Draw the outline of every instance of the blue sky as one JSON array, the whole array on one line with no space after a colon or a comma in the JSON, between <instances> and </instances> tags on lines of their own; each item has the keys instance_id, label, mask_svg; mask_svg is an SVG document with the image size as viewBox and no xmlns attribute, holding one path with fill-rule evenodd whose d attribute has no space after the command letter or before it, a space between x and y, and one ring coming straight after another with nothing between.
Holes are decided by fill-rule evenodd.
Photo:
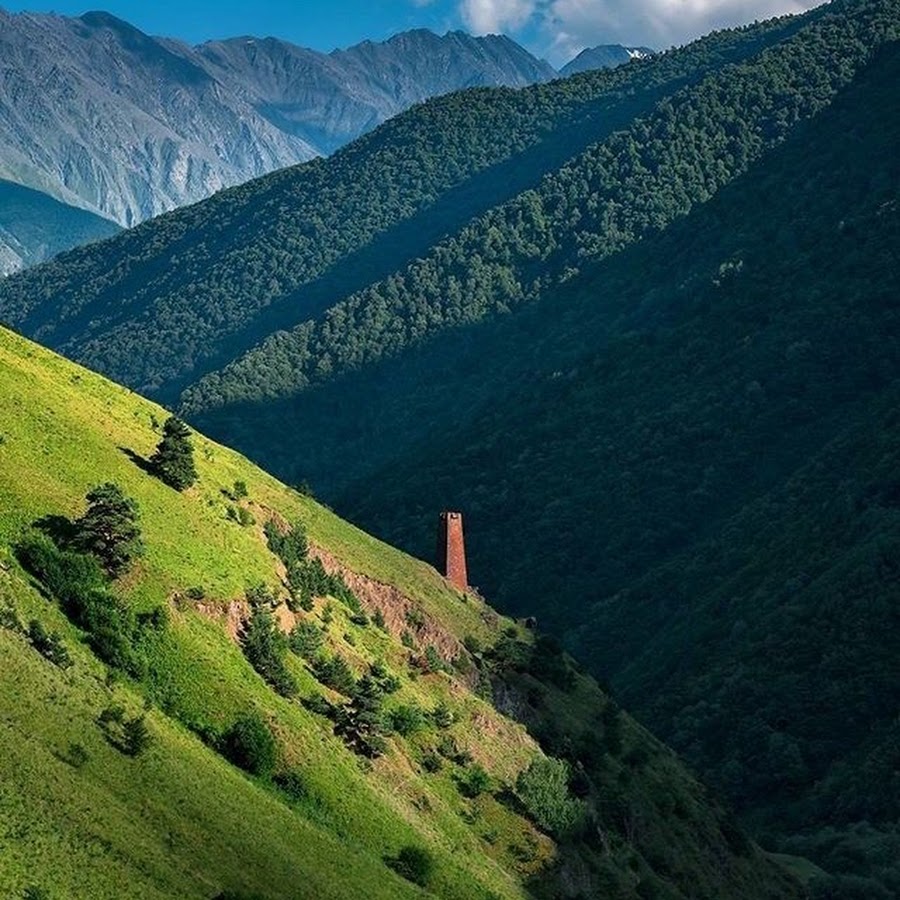
<instances>
[{"instance_id":1,"label":"blue sky","mask_svg":"<svg viewBox=\"0 0 900 900\"><path fill-rule=\"evenodd\" d=\"M60 0L17 2L0 2L8 11L30 10L76 16L90 9L105 9L149 33L177 37L194 44L208 39L248 34L263 36L273 35L314 49L327 50L368 39L383 40L398 31L425 26L441 33L455 27L475 33L505 32L537 54L560 64L584 47L604 43L622 43L662 48L679 44L715 28L741 24L787 12L798 12L816 5L820 0L342 0L241 0L191 0L151 2L144 0L97 0L93 3Z\"/></svg>"}]
</instances>

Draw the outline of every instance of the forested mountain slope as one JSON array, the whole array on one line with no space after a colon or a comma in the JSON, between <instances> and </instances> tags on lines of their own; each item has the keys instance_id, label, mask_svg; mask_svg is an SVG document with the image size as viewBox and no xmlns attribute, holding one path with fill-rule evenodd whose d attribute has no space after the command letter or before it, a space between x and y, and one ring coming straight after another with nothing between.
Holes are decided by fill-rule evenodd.
<instances>
[{"instance_id":1,"label":"forested mountain slope","mask_svg":"<svg viewBox=\"0 0 900 900\"><path fill-rule=\"evenodd\" d=\"M210 375L185 393L182 407L215 433L224 434L289 477L304 477L329 494L392 454L435 429L433 413L441 408L418 402L419 392L391 409L417 409L398 426L388 417L377 439L368 439L380 416L343 406L357 401L355 391L327 385L354 369L368 382L371 366L398 355L405 361L416 347L441 336L434 353L440 359L452 330L521 311L545 295L551 298L590 261L614 256L633 242L652 235L709 198L777 146L803 120L824 109L895 25L894 3L852 4L793 26L782 40L740 63L726 67L658 102L651 112L587 150L529 190L475 220L406 269L339 302L319 318L274 336L220 373ZM307 454L297 455L289 442L268 440L274 422L284 432L323 428ZM333 416L317 396L320 388L346 414ZM488 369L496 354L478 356L478 372ZM472 404L472 392L459 391L457 404ZM517 360L518 348L508 357L501 354L498 365ZM271 402L280 395L293 396L287 403ZM366 453L349 449L358 440ZM644 63L651 70L661 62Z\"/></svg>"},{"instance_id":2,"label":"forested mountain slope","mask_svg":"<svg viewBox=\"0 0 900 900\"><path fill-rule=\"evenodd\" d=\"M193 436L197 482L179 491L160 480L153 450L162 433L163 409L8 332L0 329L0 778L3 793L0 891L4 896L193 898L510 897L796 898L799 885L759 852L673 755L623 713L550 642L497 615L476 595L461 595L427 566L377 542L219 445Z\"/></svg>"},{"instance_id":3,"label":"forested mountain slope","mask_svg":"<svg viewBox=\"0 0 900 900\"><path fill-rule=\"evenodd\" d=\"M278 173L145 224L100 247L77 251L0 287L0 315L28 333L133 386L173 399L180 387L229 360L278 329L292 327L423 255L444 235L458 231L474 217L530 188L581 150L652 110L659 99L730 63L739 62L799 29L799 18L716 35L653 60L514 92L491 90L467 92L432 101L401 116L332 157ZM257 385L241 371L202 391L212 403L289 392L302 384L304 374L290 364Z\"/></svg>"},{"instance_id":4,"label":"forested mountain slope","mask_svg":"<svg viewBox=\"0 0 900 900\"><path fill-rule=\"evenodd\" d=\"M465 333L408 361L368 370L369 389L355 379L342 383L370 413L359 430L381 421L394 441L425 410L443 410L448 420L439 440L420 433L419 446L345 491L337 506L368 527L421 554L430 550L416 530L430 504L445 503L468 511L472 577L509 607L559 632L595 673L608 677L625 702L720 787L753 823L849 879L834 896L887 897L898 890L897 780L898 636L897 400L900 387L897 250L900 245L900 123L893 86L900 77L900 44L888 44L834 104L736 182L671 229L581 276L517 321ZM316 405L309 433L330 434ZM390 439L373 425L368 445Z\"/></svg>"}]
</instances>

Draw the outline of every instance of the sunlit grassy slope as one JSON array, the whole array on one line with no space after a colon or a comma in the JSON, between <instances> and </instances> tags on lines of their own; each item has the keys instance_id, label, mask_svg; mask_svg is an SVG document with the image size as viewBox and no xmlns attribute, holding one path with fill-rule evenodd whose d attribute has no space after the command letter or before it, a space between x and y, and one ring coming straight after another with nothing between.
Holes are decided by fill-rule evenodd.
<instances>
[{"instance_id":1,"label":"sunlit grassy slope","mask_svg":"<svg viewBox=\"0 0 900 900\"><path fill-rule=\"evenodd\" d=\"M232 634L247 585L263 582L283 594L279 566L261 531L267 518L303 522L313 543L366 587L418 614L425 624L415 639L458 646L465 636L491 647L504 632L528 639L524 630L493 613L481 599L456 593L431 567L376 541L311 500L285 487L231 451L195 435L199 483L181 495L148 474L142 464L159 441L163 409L0 328L0 607L12 604L21 621L37 620L62 634L75 663L63 671L40 656L16 630L0 627L0 896L22 897L30 886L52 898L213 897L225 889L274 898L407 897L424 893L384 863L406 845L427 847L436 859L428 893L449 898L552 896L692 896L793 897L793 882L743 840L737 841L724 815L666 749L623 716L623 747L590 772L598 825L579 845L558 847L529 821L507 788L542 750L527 730L475 694L473 674L417 673L397 630L354 624L346 607L320 597L308 616L321 623L326 604L335 614L327 629L329 648L345 657L358 674L378 658L400 677L402 687L388 702L450 707L455 723L439 736L432 727L407 738L392 736L386 755L366 765L334 736L331 721L275 694L248 664ZM170 620L140 684L110 672L89 650L80 633L20 568L15 543L44 515L78 517L91 486L112 480L138 502L146 553L114 588L140 611L165 606ZM529 723L529 731L571 743L599 741L605 699L595 684L581 675L567 694L519 672L502 685L500 705ZM223 729L251 710L264 716L278 739L281 768L301 773L304 791L298 800L234 768L195 735ZM131 759L106 741L97 717L112 704L135 716L145 709L153 741L148 752ZM447 763L439 772L427 772L421 761L441 736L450 737L491 775L491 790L469 799L457 787L466 766ZM244 480L255 524L242 526L228 516L227 490ZM298 656L288 658L302 697L324 690ZM186 599L190 588L203 588L203 602Z\"/></svg>"},{"instance_id":2,"label":"sunlit grassy slope","mask_svg":"<svg viewBox=\"0 0 900 900\"><path fill-rule=\"evenodd\" d=\"M142 896L170 896L204 896L212 870L223 884L268 885L286 896L351 896L350 885L383 885L383 897L413 892L383 865L380 857L417 838L445 847L446 891L457 896L477 896L488 888L515 897L519 892L510 877L474 846L467 855L452 853L474 838L463 821L439 809L429 817L433 835L411 805L417 799L411 771L386 771L389 779L365 777L354 757L330 738L330 727L298 705L277 698L252 670L221 626L194 612L179 612L154 672L154 695L178 718L224 725L252 706L265 710L285 735L285 753L303 762L327 822L317 829L242 776L162 714L151 717L158 743L148 761L125 765L91 722L110 701L102 667L84 650L71 673L61 674L35 654L17 653L22 639L3 634L4 758L29 760L27 767L13 766L25 796L40 782L41 804L13 806L9 827L28 832L19 853L0 862L0 879L37 879L53 859L67 878L87 878L74 893L84 896L113 896L124 856ZM252 503L304 521L311 536L357 570L398 586L418 600L428 616L444 619L455 632L488 635L477 603L463 604L431 568L374 541L308 499L286 489L234 453L200 438L195 439L201 483L184 497L146 474L126 451L148 457L159 438L151 423L165 420L162 409L5 331L0 342L0 429L0 542L11 544L31 522L47 514L78 515L84 506L83 494L100 481L114 481L139 503L146 554L121 589L144 609L167 601L178 590L200 585L211 600L239 599L250 582L278 583L275 560L256 528L244 528L226 518L228 501L220 490L245 479ZM14 591L22 619L37 615L74 636L74 630L13 571L5 575L4 591ZM507 724L511 742L502 755L506 762L524 764L535 750L520 728ZM384 653L382 634L360 635L352 654L370 660ZM59 760L71 741L88 747L92 760L78 772ZM138 693L122 686L112 693L138 708ZM74 845L81 848L83 865L71 865ZM386 770L399 768L392 758L376 765ZM47 812L67 808L55 825ZM348 847L335 842L334 833L346 835ZM427 692L439 697L443 684ZM332 891L319 890L320 878Z\"/></svg>"}]
</instances>

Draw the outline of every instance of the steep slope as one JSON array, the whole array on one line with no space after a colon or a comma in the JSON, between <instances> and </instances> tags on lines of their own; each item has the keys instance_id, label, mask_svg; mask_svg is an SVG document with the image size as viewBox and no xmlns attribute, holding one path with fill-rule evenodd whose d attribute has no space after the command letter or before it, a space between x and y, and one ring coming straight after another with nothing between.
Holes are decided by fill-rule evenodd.
<instances>
[{"instance_id":1,"label":"steep slope","mask_svg":"<svg viewBox=\"0 0 900 900\"><path fill-rule=\"evenodd\" d=\"M42 262L65 250L113 235L120 230L114 223L77 208L65 205L39 192L8 182L0 181L0 276L7 275L24 267Z\"/></svg>"},{"instance_id":2,"label":"steep slope","mask_svg":"<svg viewBox=\"0 0 900 900\"><path fill-rule=\"evenodd\" d=\"M611 68L628 63L635 59L642 59L654 55L655 51L645 47L627 47L620 45L600 45L595 47L584 49L573 59L560 69L560 75L565 77L582 72L598 69Z\"/></svg>"},{"instance_id":3,"label":"steep slope","mask_svg":"<svg viewBox=\"0 0 900 900\"><path fill-rule=\"evenodd\" d=\"M366 370L366 389L356 377L318 398L340 410L338 392L353 391L358 406L372 413L355 426L370 447L416 435L420 445L344 493L337 506L363 525L419 553L428 552L414 524L432 504L448 504L468 511L472 576L511 610L536 613L543 624L565 634L578 656L615 685L625 702L718 785L757 827L813 854L828 870L874 879L841 896L880 896L896 887L896 716L900 678L896 622L896 408L900 369L897 340L898 154L900 123L891 87L900 75L900 45L893 41L829 108L767 159L677 226L572 282L523 319L459 335L410 359ZM321 439L330 432L313 403L306 408L309 433ZM426 409L441 441L410 427Z\"/></svg>"},{"instance_id":4,"label":"steep slope","mask_svg":"<svg viewBox=\"0 0 900 900\"><path fill-rule=\"evenodd\" d=\"M78 897L208 897L220 894L275 897L558 897L562 896L786 898L799 896L794 882L760 854L671 754L623 714L553 646L495 614L475 595L460 596L430 568L368 537L219 445L194 437L199 482L181 494L151 475L146 460L158 438L162 409L4 330L0 330L0 710L3 846L0 891ZM72 535L92 485L112 481L137 503L144 550L129 571L107 583ZM384 706L394 725L380 752L361 758L341 738L361 697L373 698L372 681L393 685ZM538 742L570 760L571 786L532 794L516 775L544 756ZM332 576L326 587L291 599L292 572L315 572L278 542L298 536L301 522L311 554ZM295 655L281 645L272 617L283 627L318 635L322 649ZM340 656L359 681L349 686L323 673ZM547 818L554 804L577 815L564 827ZM257 725L255 744L239 737L248 714ZM276 758L268 757L258 729L275 738ZM528 730L494 709L489 700L525 720ZM251 777L225 761L226 756L257 772ZM282 676L273 680L272 653L281 660Z\"/></svg>"},{"instance_id":5,"label":"steep slope","mask_svg":"<svg viewBox=\"0 0 900 900\"><path fill-rule=\"evenodd\" d=\"M174 40L151 37L108 13L90 12L78 18L31 14L12 15L0 10L0 51L4 64L0 79L0 176L129 226L164 211L207 197L220 189L333 150L410 106L428 97L475 84L518 86L555 77L555 71L506 38L475 38L456 32L441 38L424 30L400 35L383 44L365 44L327 55L279 41L242 38L192 48Z\"/></svg>"},{"instance_id":6,"label":"steep slope","mask_svg":"<svg viewBox=\"0 0 900 900\"><path fill-rule=\"evenodd\" d=\"M145 225L100 248L76 252L30 276L6 281L0 290L0 315L20 329L131 385L173 401L181 388L230 360L274 332L320 316L316 327L332 328L322 313L349 295L429 254L429 248L498 204L541 185L541 178L651 110L660 98L782 40L810 19L788 19L717 35L655 60L519 91L470 91L433 101L399 117L329 159L276 174ZM285 340L302 357L308 326L302 325L297 335L280 337L274 355L262 348L261 376L244 371L256 367L253 358L204 386L192 403L196 406L288 393L304 385L307 374L279 360ZM592 157L585 157L576 170L590 177ZM495 222L473 223L470 233L480 235ZM527 245L517 254L533 265ZM533 194L525 193L520 205L527 207Z\"/></svg>"},{"instance_id":7,"label":"steep slope","mask_svg":"<svg viewBox=\"0 0 900 900\"><path fill-rule=\"evenodd\" d=\"M650 111L542 179L537 187L486 213L404 270L343 300L322 315L286 333L278 333L221 372L208 376L185 393L182 407L214 433L224 435L289 478L303 477L330 494L395 453L400 430L404 447L434 432L434 408L412 399L399 430L396 421L358 410L345 417L323 412L317 392L358 370L365 381L371 368L392 357L415 358L416 347L482 321L513 317L544 296L550 298L586 264L615 255L680 219L772 151L799 123L824 109L896 23L894 3L848 4L846 10L794 21L788 32L769 26L773 44L740 63L720 69L658 102ZM302 458L288 456L289 444L267 439L275 422L283 434L316 428L317 439ZM326 393L339 410L356 403L356 392L336 386ZM365 454L349 450L358 440L366 445ZM457 400L464 405L473 395L461 390ZM635 65L653 71L658 61ZM434 352L440 358L448 345L441 343ZM443 420L458 427L459 417Z\"/></svg>"}]
</instances>

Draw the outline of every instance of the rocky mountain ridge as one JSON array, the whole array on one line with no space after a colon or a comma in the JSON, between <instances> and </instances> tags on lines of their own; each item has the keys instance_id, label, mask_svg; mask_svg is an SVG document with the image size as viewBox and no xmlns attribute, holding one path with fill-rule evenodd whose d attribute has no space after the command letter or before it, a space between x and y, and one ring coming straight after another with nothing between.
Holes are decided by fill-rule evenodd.
<instances>
[{"instance_id":1,"label":"rocky mountain ridge","mask_svg":"<svg viewBox=\"0 0 900 900\"><path fill-rule=\"evenodd\" d=\"M367 42L325 55L272 38L239 37L192 47L173 39L152 37L106 12L89 12L78 18L26 13L12 14L0 10L0 123L0 176L128 227L167 210L202 199L224 187L331 152L408 107L436 95L475 85L520 86L556 78L556 71L505 36L472 37L459 31L441 37L423 29L402 33L383 43Z\"/></svg>"}]
</instances>

